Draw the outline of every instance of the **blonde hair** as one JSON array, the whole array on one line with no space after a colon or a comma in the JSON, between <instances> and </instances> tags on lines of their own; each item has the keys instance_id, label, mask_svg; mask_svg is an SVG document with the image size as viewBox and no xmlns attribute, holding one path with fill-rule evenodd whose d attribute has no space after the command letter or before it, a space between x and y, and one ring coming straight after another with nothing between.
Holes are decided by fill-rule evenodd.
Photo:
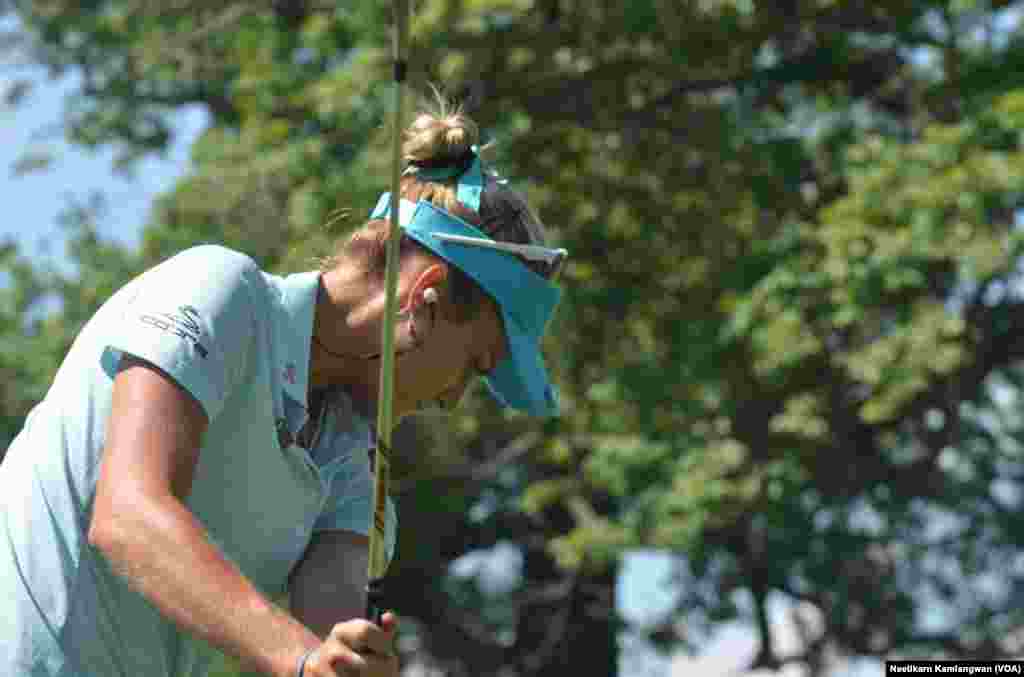
<instances>
[{"instance_id":1,"label":"blonde hair","mask_svg":"<svg viewBox=\"0 0 1024 677\"><path fill-rule=\"evenodd\" d=\"M424 199L497 239L511 242L544 244L543 227L529 209L522 196L487 175L479 212L468 207L457 200L458 178L425 181L418 176L422 168L459 167L473 160L473 147L479 144L480 132L477 125L462 109L444 98L435 87L433 101L424 105L404 133L402 156L407 165L400 186L400 197L415 203ZM368 272L383 275L386 261L386 244L392 232L389 219L376 219L368 222L343 242L336 255L322 262L321 268L326 271L344 259L359 262ZM494 301L464 273L454 266L449 266L447 293L459 320L472 318L484 300ZM400 255L420 246L407 237L401 237Z\"/></svg>"},{"instance_id":2,"label":"blonde hair","mask_svg":"<svg viewBox=\"0 0 1024 677\"><path fill-rule=\"evenodd\" d=\"M402 157L408 166L399 184L401 197L412 202L428 201L474 226L481 226L480 214L457 201L457 178L440 181L422 180L417 176L420 163L435 166L457 163L469 153L479 140L479 127L459 107L450 102L434 87L434 100L425 103L409 127L403 133ZM321 268L326 270L335 266L341 257L351 257L363 262L372 272L383 272L386 243L390 235L390 222L386 219L370 220L350 235L341 245L336 255L322 262ZM407 248L403 242L402 251Z\"/></svg>"},{"instance_id":3,"label":"blonde hair","mask_svg":"<svg viewBox=\"0 0 1024 677\"><path fill-rule=\"evenodd\" d=\"M407 199L426 200L452 213L456 213L462 205L457 200L457 179L421 181L417 175L421 165L457 165L479 142L479 129L475 122L466 115L460 107L452 104L435 90L434 111L419 113L405 132L401 155L409 167L402 183L402 196ZM408 195L406 191L417 192L415 196ZM424 184L417 187L414 183Z\"/></svg>"},{"instance_id":4,"label":"blonde hair","mask_svg":"<svg viewBox=\"0 0 1024 677\"><path fill-rule=\"evenodd\" d=\"M439 97L436 111L419 113L404 134L405 140L402 147L403 158L407 163L430 162L447 157L455 158L463 155L479 142L479 129L475 122L465 115L462 109Z\"/></svg>"}]
</instances>

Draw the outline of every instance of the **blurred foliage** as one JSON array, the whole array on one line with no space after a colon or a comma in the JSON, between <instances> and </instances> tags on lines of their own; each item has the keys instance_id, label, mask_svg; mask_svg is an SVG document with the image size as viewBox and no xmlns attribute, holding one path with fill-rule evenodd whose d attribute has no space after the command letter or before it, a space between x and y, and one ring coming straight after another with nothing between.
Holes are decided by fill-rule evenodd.
<instances>
[{"instance_id":1,"label":"blurred foliage","mask_svg":"<svg viewBox=\"0 0 1024 677\"><path fill-rule=\"evenodd\" d=\"M819 675L832 654L1005 657L1024 649L1021 499L1023 422L1014 410L1022 383L1021 231L1017 223L1024 187L1024 37L1021 2L939 1L868 3L825 0L735 1L423 0L414 4L411 84L423 94L436 82L461 101L495 141L494 162L524 189L572 260L563 278L566 296L548 347L567 410L558 421L538 422L504 414L480 396L444 423L425 417L399 430L401 538L392 577L393 605L407 618L406 661L457 675L613 675L620 664L614 585L624 551L641 546L677 553L681 594L671 618L647 629L660 647L691 648L705 630L739 617L761 633L756 668L800 662ZM200 105L211 124L195 144L187 175L157 202L137 253L97 240L92 209L70 210L75 278L36 267L9 244L0 254L7 281L0 297L0 432L9 440L88 314L128 276L192 243L218 241L247 252L274 271L308 270L371 205L388 177L389 7L383 2L39 0L2 4L21 24L0 24L0 47L21 59L82 78L65 111L67 138L80 145L116 147L120 169L168 146L176 112ZM765 608L773 597L817 608L823 625L796 655L779 655ZM499 545L513 545L522 556L514 589L493 592L480 577L448 575L451 561ZM26 84L13 81L6 102L32 101Z\"/></svg>"}]
</instances>

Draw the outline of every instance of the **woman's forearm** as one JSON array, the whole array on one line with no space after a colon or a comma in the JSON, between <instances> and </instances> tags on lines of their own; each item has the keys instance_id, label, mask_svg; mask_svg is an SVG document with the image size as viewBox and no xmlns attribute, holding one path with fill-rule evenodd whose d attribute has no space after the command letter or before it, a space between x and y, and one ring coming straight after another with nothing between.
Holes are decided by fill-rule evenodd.
<instances>
[{"instance_id":1,"label":"woman's forearm","mask_svg":"<svg viewBox=\"0 0 1024 677\"><path fill-rule=\"evenodd\" d=\"M118 516L94 522L90 531L90 541L109 560L115 571L181 629L240 659L245 668L277 677L291 677L297 658L305 649L319 646L318 637L285 611L263 596L207 538L205 529L188 508L172 495L157 498L136 496L130 506L113 512Z\"/></svg>"}]
</instances>

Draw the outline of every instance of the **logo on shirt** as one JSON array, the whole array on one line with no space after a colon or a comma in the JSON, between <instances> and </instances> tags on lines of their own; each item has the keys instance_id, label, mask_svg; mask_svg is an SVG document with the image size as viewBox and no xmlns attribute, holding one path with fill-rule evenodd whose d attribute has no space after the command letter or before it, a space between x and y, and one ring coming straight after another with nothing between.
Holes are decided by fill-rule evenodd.
<instances>
[{"instance_id":1,"label":"logo on shirt","mask_svg":"<svg viewBox=\"0 0 1024 677\"><path fill-rule=\"evenodd\" d=\"M283 373L285 381L290 384L295 385L297 380L297 369L295 363L288 363L285 368Z\"/></svg>"},{"instance_id":2,"label":"logo on shirt","mask_svg":"<svg viewBox=\"0 0 1024 677\"><path fill-rule=\"evenodd\" d=\"M187 305L179 307L178 314L162 313L156 315L141 315L140 320L163 331L175 334L181 338L191 341L196 351L205 359L208 355L208 350L200 342L202 334L199 311L192 306Z\"/></svg>"}]
</instances>

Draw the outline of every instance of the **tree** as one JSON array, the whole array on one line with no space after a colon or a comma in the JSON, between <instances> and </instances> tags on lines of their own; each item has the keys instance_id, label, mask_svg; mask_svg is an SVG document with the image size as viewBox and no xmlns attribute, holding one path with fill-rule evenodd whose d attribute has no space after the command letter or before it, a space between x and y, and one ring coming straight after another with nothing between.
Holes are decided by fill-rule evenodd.
<instances>
[{"instance_id":1,"label":"tree","mask_svg":"<svg viewBox=\"0 0 1024 677\"><path fill-rule=\"evenodd\" d=\"M1019 651L1021 575L1012 565L1020 549L1021 421L997 401L1020 390L1019 233L1015 220L1023 193L1020 4L1011 2L675 2L587 3L568 0L425 1L417 4L411 47L413 85L445 82L497 141L495 163L523 184L557 239L572 251L564 303L550 347L567 414L543 425L503 415L481 397L445 426L423 421L400 432L402 535L394 575L395 606L414 621L415 659L457 675L617 673L613 583L621 553L639 545L671 549L686 566L677 614L654 635L667 645L686 645L692 631L747 616L763 640L754 668L801 662L820 672L826 652L1000 657ZM202 240L222 240L281 270L309 266L386 186L387 3L250 2L68 3L57 0L17 8L32 57L54 69L80 70L84 84L66 123L73 141L119 146L125 162L167 144L167 113L187 104L205 106L212 124L194 148L195 169L159 205L145 232L140 265ZM823 613L823 632L792 657L774 651L766 607L772 595L802 601ZM506 542L522 555L521 575L514 590L492 593L476 579L446 575L451 560ZM948 628L921 623L925 607L948 606ZM333 219L344 208L358 210L346 223Z\"/></svg>"}]
</instances>

